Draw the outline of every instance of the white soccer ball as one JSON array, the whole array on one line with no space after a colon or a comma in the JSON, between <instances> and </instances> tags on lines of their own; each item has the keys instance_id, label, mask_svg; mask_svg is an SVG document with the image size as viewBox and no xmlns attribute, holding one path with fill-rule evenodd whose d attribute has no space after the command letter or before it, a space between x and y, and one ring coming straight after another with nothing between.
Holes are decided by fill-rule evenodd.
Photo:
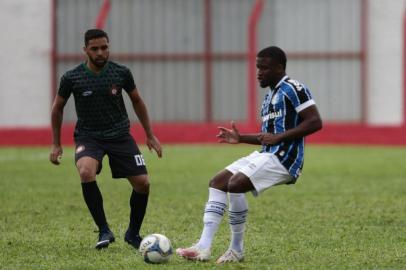
<instances>
[{"instance_id":1,"label":"white soccer ball","mask_svg":"<svg viewBox=\"0 0 406 270\"><path fill-rule=\"evenodd\" d=\"M145 262L150 263L163 263L168 262L172 254L172 248L170 240L164 235L155 233L156 234L152 234L145 236L140 244L139 250L143 257Z\"/></svg>"}]
</instances>

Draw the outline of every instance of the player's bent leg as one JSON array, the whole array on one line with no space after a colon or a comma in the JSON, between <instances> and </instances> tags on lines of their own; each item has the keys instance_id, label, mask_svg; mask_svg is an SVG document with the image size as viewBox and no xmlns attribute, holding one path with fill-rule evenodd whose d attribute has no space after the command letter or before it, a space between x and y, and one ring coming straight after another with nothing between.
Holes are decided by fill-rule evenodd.
<instances>
[{"instance_id":1,"label":"player's bent leg","mask_svg":"<svg viewBox=\"0 0 406 270\"><path fill-rule=\"evenodd\" d=\"M243 243L246 219L248 212L248 205L245 196L245 192L255 189L250 179L244 174L238 172L232 176L228 182L229 200L230 198L229 209L229 220L231 235L231 240L230 245L227 251L221 256L220 256L216 262L219 264L230 262L238 262L242 261L244 257L243 252Z\"/></svg>"},{"instance_id":2,"label":"player's bent leg","mask_svg":"<svg viewBox=\"0 0 406 270\"><path fill-rule=\"evenodd\" d=\"M205 207L205 210L203 218L204 226L201 236L198 242L187 248L179 248L175 251L178 255L186 259L198 261L209 261L211 254L211 246L214 236L223 217L227 204L227 188L229 179L234 175L229 170L222 170L209 182L209 197Z\"/></svg>"},{"instance_id":3,"label":"player's bent leg","mask_svg":"<svg viewBox=\"0 0 406 270\"><path fill-rule=\"evenodd\" d=\"M77 168L79 173L82 184L82 191L84 199L89 210L92 216L94 221L99 229L99 237L97 242L95 246L96 249L100 249L108 247L110 243L114 243L115 239L113 234L110 230L106 219L103 204L103 200L102 195L98 187L96 180L96 174L99 163L97 160L86 156L79 159L76 163Z\"/></svg>"},{"instance_id":4,"label":"player's bent leg","mask_svg":"<svg viewBox=\"0 0 406 270\"><path fill-rule=\"evenodd\" d=\"M127 177L133 189L130 199L130 209L131 207L130 216L130 220L129 225L124 238L126 242L135 248L138 249L143 238L140 235L140 229L145 215L148 202L149 192L149 182L148 175L144 174L144 175L133 176Z\"/></svg>"},{"instance_id":5,"label":"player's bent leg","mask_svg":"<svg viewBox=\"0 0 406 270\"><path fill-rule=\"evenodd\" d=\"M243 257L243 244L246 220L248 212L248 205L245 197L245 193L229 193L229 197L230 201L229 206L229 220L231 235L231 240L229 248L217 261L217 263L234 262L238 261L242 261Z\"/></svg>"},{"instance_id":6,"label":"player's bent leg","mask_svg":"<svg viewBox=\"0 0 406 270\"><path fill-rule=\"evenodd\" d=\"M210 187L209 190L209 196L208 200L206 204L203 218L204 226L199 241L195 244L190 247L186 248L180 248L175 251L180 256L189 260L206 261L210 259L212 242L223 217L225 210L227 206L227 193L221 190Z\"/></svg>"}]
</instances>

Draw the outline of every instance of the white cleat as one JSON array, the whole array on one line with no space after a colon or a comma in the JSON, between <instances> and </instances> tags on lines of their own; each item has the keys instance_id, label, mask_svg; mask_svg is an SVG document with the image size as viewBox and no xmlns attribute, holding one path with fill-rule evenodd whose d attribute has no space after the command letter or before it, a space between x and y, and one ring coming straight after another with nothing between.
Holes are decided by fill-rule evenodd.
<instances>
[{"instance_id":1,"label":"white cleat","mask_svg":"<svg viewBox=\"0 0 406 270\"><path fill-rule=\"evenodd\" d=\"M228 249L224 254L217 259L216 263L219 264L234 262L241 262L244 260L244 256L242 252L240 253L232 249Z\"/></svg>"},{"instance_id":2,"label":"white cleat","mask_svg":"<svg viewBox=\"0 0 406 270\"><path fill-rule=\"evenodd\" d=\"M179 248L176 250L176 254L186 259L196 261L208 261L210 258L211 253L210 248L201 248L197 245L194 245L188 248Z\"/></svg>"}]
</instances>

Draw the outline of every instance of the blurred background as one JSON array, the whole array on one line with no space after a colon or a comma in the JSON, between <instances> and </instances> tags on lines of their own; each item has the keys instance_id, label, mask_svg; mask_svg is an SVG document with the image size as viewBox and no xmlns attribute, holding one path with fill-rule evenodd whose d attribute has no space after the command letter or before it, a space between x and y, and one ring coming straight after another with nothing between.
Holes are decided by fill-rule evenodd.
<instances>
[{"instance_id":1,"label":"blurred background","mask_svg":"<svg viewBox=\"0 0 406 270\"><path fill-rule=\"evenodd\" d=\"M327 143L355 143L406 144L404 68L404 0L144 0L1 0L0 5L0 23L7 28L1 38L0 97L0 144L50 144L50 108L62 74L85 60L82 50L84 31L96 27L105 29L110 37L110 58L127 66L132 70L138 88L148 107L155 131L162 142L215 142L216 125L235 120L243 130L254 132L259 128L259 109L265 90L258 87L255 76L255 56L258 50L271 45L279 46L285 50L288 57L287 72L289 76L306 84L311 90L325 124L324 131L310 137L310 142ZM64 113L64 142L71 143L72 130L76 119L72 96ZM127 106L131 120L137 122L131 107ZM137 133L142 133L135 123Z\"/></svg>"}]
</instances>

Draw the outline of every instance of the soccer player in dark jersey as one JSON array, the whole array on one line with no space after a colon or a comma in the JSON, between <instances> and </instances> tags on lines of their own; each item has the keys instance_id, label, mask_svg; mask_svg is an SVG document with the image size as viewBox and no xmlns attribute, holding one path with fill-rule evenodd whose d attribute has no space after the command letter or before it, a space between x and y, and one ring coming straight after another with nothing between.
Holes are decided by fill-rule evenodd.
<instances>
[{"instance_id":1,"label":"soccer player in dark jersey","mask_svg":"<svg viewBox=\"0 0 406 270\"><path fill-rule=\"evenodd\" d=\"M209 182L209 197L206 204L203 219L204 225L200 240L189 248L178 248L177 254L187 259L205 261L210 259L212 241L227 207L227 192L229 196L229 219L231 234L231 244L225 253L217 259L217 263L238 262L244 259L243 244L244 231L248 208L245 193L251 191L255 197L263 191L273 186L281 184L294 184L299 176L303 166L304 150L304 137L321 129L322 122L315 104L308 88L301 83L288 77L285 72L287 59L284 51L277 47L273 46L261 50L256 56L257 78L261 87L268 89L261 108L262 126L260 133L252 134L240 134L234 123L231 123L231 129L219 127L218 142L231 144L244 143L262 145L262 149L236 161L221 171Z\"/></svg>"},{"instance_id":2,"label":"soccer player in dark jersey","mask_svg":"<svg viewBox=\"0 0 406 270\"><path fill-rule=\"evenodd\" d=\"M109 56L109 37L104 31L97 29L90 29L85 34L84 39L85 45L83 49L87 57L86 61L63 75L60 82L60 86L52 107L52 149L50 155L50 161L57 166L63 151L60 138L64 107L69 97L73 94L77 116L77 121L74 133L74 138L76 147L75 154L76 165L81 181L83 196L89 210L99 230L99 238L96 245L97 249L108 247L110 243L114 242L115 238L108 225L104 212L102 195L96 182L96 175L101 172L103 156L107 155L113 178L127 178L133 188L130 200L130 218L129 225L124 237L125 241L137 249L142 239L139 234L146 210L150 186L144 159L130 133L130 124L123 100L123 91L127 93L132 103L134 111L141 123L146 134L146 144L150 150L154 149L159 157L163 156L160 143L154 135L150 125L147 109L135 85L131 71L126 67L108 60Z\"/></svg>"}]
</instances>

